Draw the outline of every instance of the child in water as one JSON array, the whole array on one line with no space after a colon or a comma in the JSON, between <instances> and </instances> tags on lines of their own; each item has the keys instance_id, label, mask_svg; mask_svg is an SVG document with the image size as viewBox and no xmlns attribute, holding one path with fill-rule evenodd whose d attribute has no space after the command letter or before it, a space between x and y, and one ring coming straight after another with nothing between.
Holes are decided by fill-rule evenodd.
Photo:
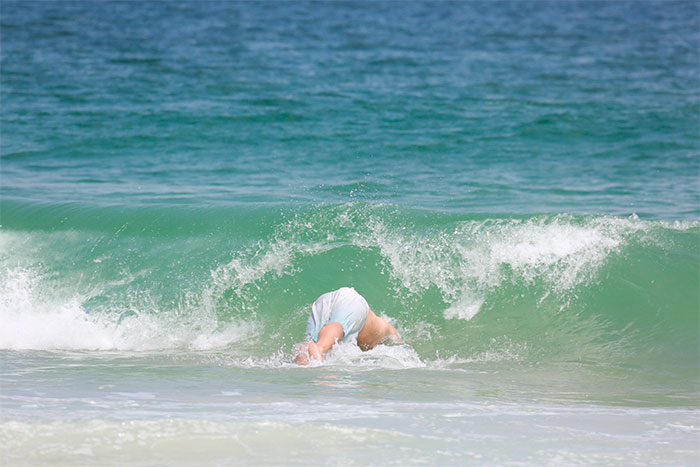
<instances>
[{"instance_id":1,"label":"child in water","mask_svg":"<svg viewBox=\"0 0 700 467\"><path fill-rule=\"evenodd\" d=\"M383 342L387 337L392 336L400 337L394 327L385 320L375 315L364 298L352 288L345 287L337 290L323 294L314 303L306 327L306 342L301 345L296 356L296 362L301 365L308 365L312 359L322 363L322 358L332 347L336 343L340 341L356 340L357 345L363 350L368 350Z\"/></svg>"}]
</instances>

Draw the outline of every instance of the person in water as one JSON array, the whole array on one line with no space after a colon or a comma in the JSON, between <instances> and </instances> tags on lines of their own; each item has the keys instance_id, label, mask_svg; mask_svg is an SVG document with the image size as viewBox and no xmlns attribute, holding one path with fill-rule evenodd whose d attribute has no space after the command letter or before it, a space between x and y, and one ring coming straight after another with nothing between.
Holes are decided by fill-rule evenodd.
<instances>
[{"instance_id":1,"label":"person in water","mask_svg":"<svg viewBox=\"0 0 700 467\"><path fill-rule=\"evenodd\" d=\"M323 294L313 303L311 312L306 327L306 342L299 347L296 357L296 362L301 365L306 365L315 360L320 363L324 355L339 341L355 341L363 351L371 349L391 336L400 337L394 327L382 318L375 315L370 308L366 300L352 288L344 287L337 290Z\"/></svg>"}]
</instances>

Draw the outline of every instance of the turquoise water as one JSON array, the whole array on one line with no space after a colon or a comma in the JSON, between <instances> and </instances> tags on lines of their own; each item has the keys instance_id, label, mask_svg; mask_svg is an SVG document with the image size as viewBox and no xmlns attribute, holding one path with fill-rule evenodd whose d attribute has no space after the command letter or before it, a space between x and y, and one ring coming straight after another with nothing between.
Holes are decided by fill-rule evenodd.
<instances>
[{"instance_id":1,"label":"turquoise water","mask_svg":"<svg viewBox=\"0 0 700 467\"><path fill-rule=\"evenodd\" d=\"M697 465L700 439L700 10L696 2L386 2L379 3L3 2L0 6L0 365L0 458L5 465L260 465L303 464L364 465L422 463L430 465ZM335 348L323 366L299 369L292 361L293 346L302 340L311 303L323 292L352 285L402 334L404 342L363 352L349 344Z\"/></svg>"}]
</instances>

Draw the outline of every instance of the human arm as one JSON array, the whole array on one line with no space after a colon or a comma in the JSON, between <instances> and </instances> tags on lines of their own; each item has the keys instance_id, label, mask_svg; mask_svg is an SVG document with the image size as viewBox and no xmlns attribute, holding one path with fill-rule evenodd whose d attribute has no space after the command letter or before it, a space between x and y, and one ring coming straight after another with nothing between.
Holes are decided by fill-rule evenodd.
<instances>
[{"instance_id":1,"label":"human arm","mask_svg":"<svg viewBox=\"0 0 700 467\"><path fill-rule=\"evenodd\" d=\"M321 361L323 356L330 350L332 346L344 337L345 333L341 324L337 322L330 322L324 326L319 333L319 338L317 342L311 342L309 346L309 354Z\"/></svg>"},{"instance_id":2,"label":"human arm","mask_svg":"<svg viewBox=\"0 0 700 467\"><path fill-rule=\"evenodd\" d=\"M300 351L297 355L296 360L297 364L306 365L312 360L322 362L323 357L335 343L339 341L344 337L345 333L341 324L337 322L329 322L320 330L317 342L311 341L305 344L307 352Z\"/></svg>"}]
</instances>

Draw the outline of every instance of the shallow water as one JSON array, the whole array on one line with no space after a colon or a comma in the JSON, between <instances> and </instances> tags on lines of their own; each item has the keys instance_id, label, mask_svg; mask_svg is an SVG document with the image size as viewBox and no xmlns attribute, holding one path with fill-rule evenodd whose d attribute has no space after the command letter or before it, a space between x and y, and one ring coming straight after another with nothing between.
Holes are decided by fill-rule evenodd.
<instances>
[{"instance_id":1,"label":"shallow water","mask_svg":"<svg viewBox=\"0 0 700 467\"><path fill-rule=\"evenodd\" d=\"M619 2L310 3L6 2L1 7L0 270L0 461L7 465L277 465L282 464L393 465L696 465L700 459L700 186L698 4L691 2ZM301 369L292 363L292 347L302 339L310 305L320 294L342 286L353 286L400 331L404 342L363 352L349 344L335 348L322 366Z\"/></svg>"},{"instance_id":2,"label":"shallow water","mask_svg":"<svg viewBox=\"0 0 700 467\"><path fill-rule=\"evenodd\" d=\"M657 380L655 388L641 376L633 380L614 369L599 369L573 364L545 368L510 364L468 364L460 368L446 363L404 368L380 368L365 361L332 362L320 368L299 369L290 364L269 369L249 361L248 366L227 360L227 354L192 355L52 354L34 352L4 355L5 373L14 384L3 391L5 421L1 430L7 463L69 463L75 465L135 463L141 465L209 463L284 464L327 463L350 465L423 463L434 464L487 463L596 464L693 463L697 454L697 411L688 405L696 395L679 388L671 395L669 385Z\"/></svg>"}]
</instances>

